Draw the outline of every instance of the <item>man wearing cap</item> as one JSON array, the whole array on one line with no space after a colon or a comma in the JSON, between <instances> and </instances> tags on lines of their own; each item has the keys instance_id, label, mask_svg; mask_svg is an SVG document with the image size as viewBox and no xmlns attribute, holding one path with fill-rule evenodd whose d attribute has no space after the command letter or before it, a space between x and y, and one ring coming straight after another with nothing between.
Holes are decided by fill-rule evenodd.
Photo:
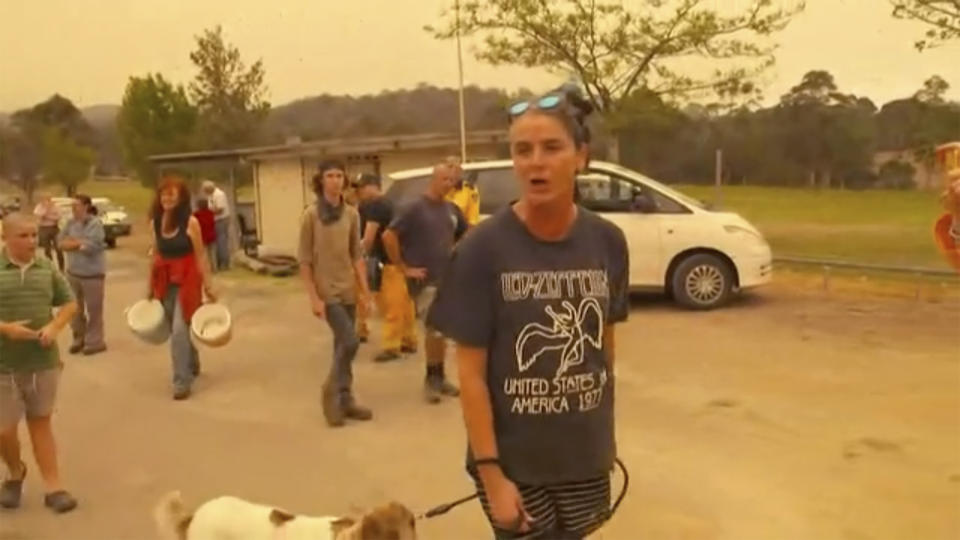
<instances>
[{"instance_id":1,"label":"man wearing cap","mask_svg":"<svg viewBox=\"0 0 960 540\"><path fill-rule=\"evenodd\" d=\"M214 213L215 219L216 243L216 264L211 264L214 271L230 269L229 237L231 210L226 193L218 187L214 182L207 180L203 182L202 187L208 201L209 209Z\"/></svg>"},{"instance_id":2,"label":"man wearing cap","mask_svg":"<svg viewBox=\"0 0 960 540\"><path fill-rule=\"evenodd\" d=\"M384 248L382 238L383 234L394 218L394 209L390 200L381 195L381 178L371 174L362 174L357 183L357 193L360 205L362 240L368 263L371 290L377 293L378 305L384 320L381 352L373 359L378 362L385 362L401 358L401 353L412 354L417 351L416 321L414 304L408 293L403 271L390 261Z\"/></svg>"}]
</instances>

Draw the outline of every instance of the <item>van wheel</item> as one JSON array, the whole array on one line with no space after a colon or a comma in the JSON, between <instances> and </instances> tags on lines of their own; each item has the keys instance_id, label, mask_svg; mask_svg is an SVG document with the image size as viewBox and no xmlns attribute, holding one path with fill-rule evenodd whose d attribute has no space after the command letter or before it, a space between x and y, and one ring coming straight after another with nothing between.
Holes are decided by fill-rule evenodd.
<instances>
[{"instance_id":1,"label":"van wheel","mask_svg":"<svg viewBox=\"0 0 960 540\"><path fill-rule=\"evenodd\" d=\"M106 245L111 249L116 248L117 243L117 239L114 237L110 237L112 238L106 238L105 241Z\"/></svg>"},{"instance_id":2,"label":"van wheel","mask_svg":"<svg viewBox=\"0 0 960 540\"><path fill-rule=\"evenodd\" d=\"M725 261L717 256L709 254L696 254L685 259L680 263L673 274L671 281L671 291L676 302L689 309L702 310L709 310L724 305L729 299L734 283L733 271Z\"/></svg>"}]
</instances>

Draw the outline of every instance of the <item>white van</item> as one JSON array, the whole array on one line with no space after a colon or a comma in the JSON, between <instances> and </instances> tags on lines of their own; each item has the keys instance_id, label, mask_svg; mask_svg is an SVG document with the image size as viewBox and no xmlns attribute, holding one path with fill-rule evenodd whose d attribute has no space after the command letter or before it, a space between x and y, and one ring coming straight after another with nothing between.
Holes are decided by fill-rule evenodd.
<instances>
[{"instance_id":1,"label":"white van","mask_svg":"<svg viewBox=\"0 0 960 540\"><path fill-rule=\"evenodd\" d=\"M700 202L634 171L612 163L593 161L586 173L577 178L581 206L596 212L617 225L624 231L630 251L630 286L635 291L664 291L680 304L691 309L710 309L724 305L732 293L769 283L772 278L772 256L770 247L758 230L742 217L734 213L709 210ZM479 191L481 216L490 215L519 197L519 184L514 178L511 161L485 161L465 164L464 175L475 180ZM386 196L402 208L424 192L431 173L430 167L393 173Z\"/></svg>"}]
</instances>

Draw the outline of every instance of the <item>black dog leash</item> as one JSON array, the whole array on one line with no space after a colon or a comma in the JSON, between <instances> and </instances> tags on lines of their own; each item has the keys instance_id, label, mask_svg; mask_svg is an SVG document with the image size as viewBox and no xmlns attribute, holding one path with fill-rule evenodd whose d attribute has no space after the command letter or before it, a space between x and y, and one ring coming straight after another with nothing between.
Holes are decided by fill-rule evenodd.
<instances>
[{"instance_id":1,"label":"black dog leash","mask_svg":"<svg viewBox=\"0 0 960 540\"><path fill-rule=\"evenodd\" d=\"M468 496L462 498L433 508L424 513L417 516L417 520L429 519L445 514L455 508L472 500L479 498L479 491ZM629 474L626 467L620 459L616 458L615 463L620 470L623 477L623 484L620 492L607 514L603 522L609 521L615 513L624 499L626 495L629 485Z\"/></svg>"}]
</instances>

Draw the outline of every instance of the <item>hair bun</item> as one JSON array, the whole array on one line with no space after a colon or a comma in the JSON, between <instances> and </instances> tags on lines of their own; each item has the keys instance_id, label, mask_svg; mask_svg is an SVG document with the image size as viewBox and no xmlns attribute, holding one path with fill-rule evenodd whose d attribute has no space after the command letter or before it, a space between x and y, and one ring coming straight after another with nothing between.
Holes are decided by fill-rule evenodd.
<instances>
[{"instance_id":1,"label":"hair bun","mask_svg":"<svg viewBox=\"0 0 960 540\"><path fill-rule=\"evenodd\" d=\"M595 110L593 105L589 100L585 98L581 89L578 85L571 83L567 83L558 88L559 92L563 94L566 99L582 119L589 115Z\"/></svg>"}]
</instances>

